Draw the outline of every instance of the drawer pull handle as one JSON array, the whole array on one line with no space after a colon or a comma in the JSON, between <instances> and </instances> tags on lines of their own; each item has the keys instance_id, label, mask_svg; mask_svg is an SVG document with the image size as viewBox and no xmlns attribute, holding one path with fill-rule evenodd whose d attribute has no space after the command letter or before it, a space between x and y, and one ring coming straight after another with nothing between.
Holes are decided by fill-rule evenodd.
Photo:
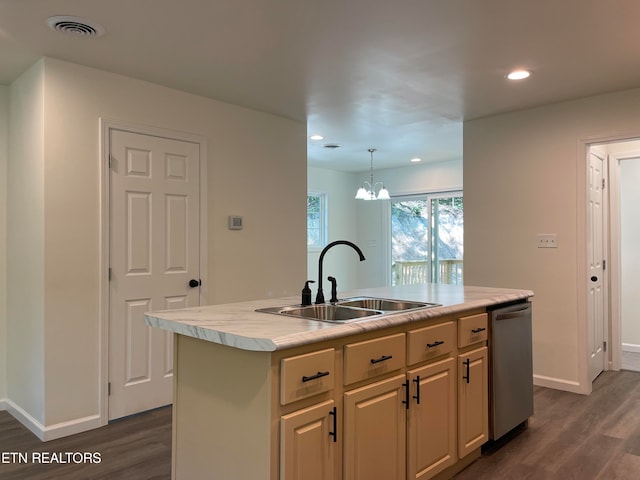
<instances>
[{"instance_id":1,"label":"drawer pull handle","mask_svg":"<svg viewBox=\"0 0 640 480\"><path fill-rule=\"evenodd\" d=\"M416 395L413 395L413 397L416 401L416 404L420 405L420 376L416 376L416 378L412 380L416 385Z\"/></svg>"},{"instance_id":2,"label":"drawer pull handle","mask_svg":"<svg viewBox=\"0 0 640 480\"><path fill-rule=\"evenodd\" d=\"M463 363L466 367L466 375L463 375L462 379L466 380L467 385L468 384L470 383L470 359L466 359Z\"/></svg>"},{"instance_id":3,"label":"drawer pull handle","mask_svg":"<svg viewBox=\"0 0 640 480\"><path fill-rule=\"evenodd\" d=\"M302 378L302 382L306 382L309 381L323 377L330 375L330 374L329 370L325 372L318 372L314 375L308 376L303 376Z\"/></svg>"},{"instance_id":4,"label":"drawer pull handle","mask_svg":"<svg viewBox=\"0 0 640 480\"><path fill-rule=\"evenodd\" d=\"M486 330L486 328L484 327L481 327L473 329L470 331L474 334L476 334Z\"/></svg>"},{"instance_id":5,"label":"drawer pull handle","mask_svg":"<svg viewBox=\"0 0 640 480\"><path fill-rule=\"evenodd\" d=\"M408 379L402 384L405 389L405 399L401 401L404 405L405 403L405 407L408 411L410 404L410 383Z\"/></svg>"},{"instance_id":6,"label":"drawer pull handle","mask_svg":"<svg viewBox=\"0 0 640 480\"><path fill-rule=\"evenodd\" d=\"M333 437L333 442L336 443L337 441L337 407L334 406L330 412L329 413L333 418L333 431L329 431L329 436Z\"/></svg>"},{"instance_id":7,"label":"drawer pull handle","mask_svg":"<svg viewBox=\"0 0 640 480\"><path fill-rule=\"evenodd\" d=\"M371 364L375 364L388 360L392 359L394 357L391 355L383 355L379 358L370 360Z\"/></svg>"},{"instance_id":8,"label":"drawer pull handle","mask_svg":"<svg viewBox=\"0 0 640 480\"><path fill-rule=\"evenodd\" d=\"M427 343L426 346L428 348L433 348L441 345L445 343L444 341L436 341L432 343Z\"/></svg>"}]
</instances>

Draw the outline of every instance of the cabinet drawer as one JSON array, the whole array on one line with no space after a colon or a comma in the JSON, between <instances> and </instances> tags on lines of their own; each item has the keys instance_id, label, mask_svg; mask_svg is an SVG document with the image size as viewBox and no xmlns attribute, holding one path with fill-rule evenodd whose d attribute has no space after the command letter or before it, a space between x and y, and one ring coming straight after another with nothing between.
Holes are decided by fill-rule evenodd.
<instances>
[{"instance_id":1,"label":"cabinet drawer","mask_svg":"<svg viewBox=\"0 0 640 480\"><path fill-rule=\"evenodd\" d=\"M283 406L292 402L334 389L335 365L335 349L331 348L297 356L281 359L281 388L280 401Z\"/></svg>"},{"instance_id":2,"label":"cabinet drawer","mask_svg":"<svg viewBox=\"0 0 640 480\"><path fill-rule=\"evenodd\" d=\"M474 315L458 318L458 347L461 348L469 345L487 340L487 333L488 317L487 313L483 313Z\"/></svg>"},{"instance_id":3,"label":"cabinet drawer","mask_svg":"<svg viewBox=\"0 0 640 480\"><path fill-rule=\"evenodd\" d=\"M346 385L371 378L395 370L403 368L405 364L405 333L396 334L371 340L350 344L344 347L344 384Z\"/></svg>"},{"instance_id":4,"label":"cabinet drawer","mask_svg":"<svg viewBox=\"0 0 640 480\"><path fill-rule=\"evenodd\" d=\"M408 350L408 364L414 364L419 362L429 360L450 353L455 347L455 329L453 321L447 322L415 330L409 331L407 340Z\"/></svg>"}]
</instances>

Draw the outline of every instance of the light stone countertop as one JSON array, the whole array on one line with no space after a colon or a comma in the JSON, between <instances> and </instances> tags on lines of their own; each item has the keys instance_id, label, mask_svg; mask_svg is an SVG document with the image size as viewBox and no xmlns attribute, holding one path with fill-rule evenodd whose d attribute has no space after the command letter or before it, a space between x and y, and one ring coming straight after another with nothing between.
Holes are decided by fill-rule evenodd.
<instances>
[{"instance_id":1,"label":"light stone countertop","mask_svg":"<svg viewBox=\"0 0 640 480\"><path fill-rule=\"evenodd\" d=\"M533 297L534 292L526 290L435 284L418 284L394 287L385 287L339 292L339 298L363 296L437 303L443 306L418 310L386 314L382 316L352 321L348 323L331 323L260 312L255 309L300 304L300 296L195 307L177 310L168 310L145 313L145 322L152 327L244 350L259 351L275 351L356 334L456 313L470 309L491 306Z\"/></svg>"}]
</instances>

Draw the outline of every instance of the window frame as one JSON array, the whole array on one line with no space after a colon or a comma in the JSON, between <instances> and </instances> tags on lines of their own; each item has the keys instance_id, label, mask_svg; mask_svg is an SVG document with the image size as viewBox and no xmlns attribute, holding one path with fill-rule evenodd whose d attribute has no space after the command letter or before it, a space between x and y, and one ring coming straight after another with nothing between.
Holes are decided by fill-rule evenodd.
<instances>
[{"instance_id":1,"label":"window frame","mask_svg":"<svg viewBox=\"0 0 640 480\"><path fill-rule=\"evenodd\" d=\"M320 199L319 204L319 216L320 218L318 232L319 230L320 245L309 245L309 212L307 208L307 250L311 252L320 251L325 247L328 241L328 193L324 191L314 190L307 191L307 205L309 204L308 197L317 197Z\"/></svg>"},{"instance_id":2,"label":"window frame","mask_svg":"<svg viewBox=\"0 0 640 480\"><path fill-rule=\"evenodd\" d=\"M387 278L390 286L394 284L392 269L393 261L393 230L391 218L391 203L396 202L415 200L424 200L426 203L426 207L429 213L430 223L428 228L427 247L429 257L433 257L434 254L437 255L437 246L434 248L434 234L431 216L432 212L432 202L439 199L456 197L460 197L464 198L464 191L461 187L456 189L436 190L418 193L403 194L392 196L389 203L388 216L388 245ZM435 265L430 259L428 273L428 282L434 283L434 276L437 275L435 269Z\"/></svg>"}]
</instances>

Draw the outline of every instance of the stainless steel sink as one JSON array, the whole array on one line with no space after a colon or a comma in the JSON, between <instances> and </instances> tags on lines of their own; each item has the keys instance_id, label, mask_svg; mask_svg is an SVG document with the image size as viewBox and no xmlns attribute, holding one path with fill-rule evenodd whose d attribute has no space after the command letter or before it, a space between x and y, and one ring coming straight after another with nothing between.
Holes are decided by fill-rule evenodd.
<instances>
[{"instance_id":1,"label":"stainless steel sink","mask_svg":"<svg viewBox=\"0 0 640 480\"><path fill-rule=\"evenodd\" d=\"M308 306L292 306L257 309L258 312L271 313L328 322L342 323L353 320L380 315L384 312L379 310L363 308L355 308L333 304L319 304Z\"/></svg>"},{"instance_id":2,"label":"stainless steel sink","mask_svg":"<svg viewBox=\"0 0 640 480\"><path fill-rule=\"evenodd\" d=\"M393 312L410 310L430 307L439 306L439 304L424 302L420 302L399 300L387 299L372 297L354 297L341 300L336 305L379 310L386 312Z\"/></svg>"},{"instance_id":3,"label":"stainless steel sink","mask_svg":"<svg viewBox=\"0 0 640 480\"><path fill-rule=\"evenodd\" d=\"M334 323L342 323L380 316L385 314L439 306L440 304L425 302L421 302L387 299L372 297L352 297L341 300L334 304L317 304L309 306L294 305L290 306L265 308L255 310L258 312L269 313Z\"/></svg>"}]
</instances>

